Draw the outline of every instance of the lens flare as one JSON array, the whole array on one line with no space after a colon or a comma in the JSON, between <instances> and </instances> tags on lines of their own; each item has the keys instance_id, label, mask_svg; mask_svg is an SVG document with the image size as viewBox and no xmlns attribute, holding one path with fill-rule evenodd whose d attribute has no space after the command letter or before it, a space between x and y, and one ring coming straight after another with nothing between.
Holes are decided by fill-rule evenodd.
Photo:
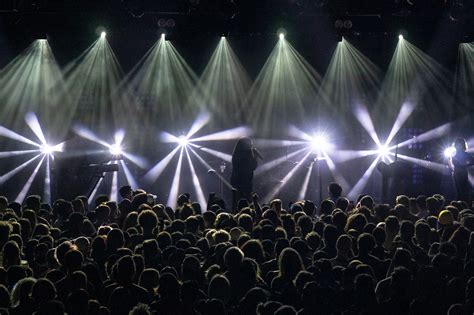
<instances>
[{"instance_id":1,"label":"lens flare","mask_svg":"<svg viewBox=\"0 0 474 315\"><path fill-rule=\"evenodd\" d=\"M456 148L454 146L450 146L450 147L445 148L444 153L445 158L452 158L456 153Z\"/></svg>"},{"instance_id":2,"label":"lens flare","mask_svg":"<svg viewBox=\"0 0 474 315\"><path fill-rule=\"evenodd\" d=\"M50 146L51 145L44 143L46 144L42 144L40 148L40 152L45 155L51 155L54 151L54 147Z\"/></svg>"},{"instance_id":3,"label":"lens flare","mask_svg":"<svg viewBox=\"0 0 474 315\"><path fill-rule=\"evenodd\" d=\"M116 143L109 146L109 150L110 154L115 156L122 155L123 151L120 145Z\"/></svg>"},{"instance_id":4,"label":"lens flare","mask_svg":"<svg viewBox=\"0 0 474 315\"><path fill-rule=\"evenodd\" d=\"M177 142L180 147L184 147L188 146L189 142L189 140L186 136L182 135L183 136L179 136Z\"/></svg>"}]
</instances>

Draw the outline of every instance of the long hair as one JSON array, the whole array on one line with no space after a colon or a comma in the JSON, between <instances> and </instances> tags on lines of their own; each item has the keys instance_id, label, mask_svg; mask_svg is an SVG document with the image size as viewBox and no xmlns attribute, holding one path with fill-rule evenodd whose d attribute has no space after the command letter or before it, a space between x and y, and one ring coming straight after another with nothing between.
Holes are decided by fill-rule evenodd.
<instances>
[{"instance_id":1,"label":"long hair","mask_svg":"<svg viewBox=\"0 0 474 315\"><path fill-rule=\"evenodd\" d=\"M251 139L247 137L241 137L237 142L234 148L233 154L234 156L242 153L243 152L251 152L253 144Z\"/></svg>"},{"instance_id":2,"label":"long hair","mask_svg":"<svg viewBox=\"0 0 474 315\"><path fill-rule=\"evenodd\" d=\"M459 137L455 139L453 144L457 151L463 152L467 150L467 144L465 139L460 137Z\"/></svg>"}]
</instances>

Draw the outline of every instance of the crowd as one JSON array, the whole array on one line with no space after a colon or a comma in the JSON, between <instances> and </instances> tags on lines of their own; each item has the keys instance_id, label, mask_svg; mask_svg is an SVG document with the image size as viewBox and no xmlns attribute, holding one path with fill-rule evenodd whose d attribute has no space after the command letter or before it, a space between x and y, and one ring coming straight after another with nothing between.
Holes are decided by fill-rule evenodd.
<instances>
[{"instance_id":1,"label":"crowd","mask_svg":"<svg viewBox=\"0 0 474 315\"><path fill-rule=\"evenodd\" d=\"M410 197L399 195L393 205L375 203L371 196L363 195L353 202L344 197L339 185L332 183L328 188L329 197L318 206L307 200L285 205L278 198L267 204L262 204L256 193L229 206L218 196L211 194L206 208L190 199L189 194L180 195L175 210L156 203L142 190L133 191L128 185L120 188L120 202L110 201L107 196L98 196L93 205L88 205L87 198L80 196L71 201L57 200L51 205L43 203L39 196L31 195L21 205L0 196L0 314L7 314L202 314L279 314L474 314L474 211L466 202L446 201L442 195Z\"/></svg>"}]
</instances>

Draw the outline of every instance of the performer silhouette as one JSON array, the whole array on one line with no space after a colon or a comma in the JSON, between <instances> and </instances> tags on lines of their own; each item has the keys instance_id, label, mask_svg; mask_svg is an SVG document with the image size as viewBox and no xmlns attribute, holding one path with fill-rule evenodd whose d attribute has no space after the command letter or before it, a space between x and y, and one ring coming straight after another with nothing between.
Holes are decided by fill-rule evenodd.
<instances>
[{"instance_id":1,"label":"performer silhouette","mask_svg":"<svg viewBox=\"0 0 474 315\"><path fill-rule=\"evenodd\" d=\"M256 168L258 163L257 158L262 158L261 154L259 153L257 149L253 147L253 141L249 138L245 137L238 140L234 149L232 157L232 167L231 184L239 193L239 197L250 200L253 187L253 181L254 171Z\"/></svg>"},{"instance_id":2,"label":"performer silhouette","mask_svg":"<svg viewBox=\"0 0 474 315\"><path fill-rule=\"evenodd\" d=\"M455 184L457 192L457 199L463 201L470 202L471 196L471 186L469 180L468 172L468 168L474 164L474 157L466 152L467 148L467 144L464 138L456 138L454 142L454 146L457 152L450 158L450 166L453 173L453 177Z\"/></svg>"}]
</instances>

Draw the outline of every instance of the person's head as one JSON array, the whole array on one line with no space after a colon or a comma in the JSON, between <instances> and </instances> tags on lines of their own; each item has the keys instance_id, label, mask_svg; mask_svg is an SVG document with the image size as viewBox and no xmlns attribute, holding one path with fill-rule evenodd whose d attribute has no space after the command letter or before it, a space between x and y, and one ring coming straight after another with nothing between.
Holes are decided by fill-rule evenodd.
<instances>
[{"instance_id":1,"label":"person's head","mask_svg":"<svg viewBox=\"0 0 474 315\"><path fill-rule=\"evenodd\" d=\"M463 138L459 137L454 140L453 145L457 152L465 152L467 149L468 148L466 140Z\"/></svg>"},{"instance_id":2,"label":"person's head","mask_svg":"<svg viewBox=\"0 0 474 315\"><path fill-rule=\"evenodd\" d=\"M56 288L54 284L49 280L45 278L40 278L33 284L31 292L31 296L36 303L40 304L45 303L49 301L54 299L56 296Z\"/></svg>"},{"instance_id":3,"label":"person's head","mask_svg":"<svg viewBox=\"0 0 474 315\"><path fill-rule=\"evenodd\" d=\"M403 241L408 242L413 238L415 233L415 229L414 225L411 221L405 220L401 222L400 229L400 236Z\"/></svg>"},{"instance_id":4,"label":"person's head","mask_svg":"<svg viewBox=\"0 0 474 315\"><path fill-rule=\"evenodd\" d=\"M410 200L408 196L404 195L400 195L396 197L396 204L399 205L401 205L400 204L404 206L408 209L410 206Z\"/></svg>"},{"instance_id":5,"label":"person's head","mask_svg":"<svg viewBox=\"0 0 474 315\"><path fill-rule=\"evenodd\" d=\"M440 212L438 218L438 223L442 226L449 226L453 225L454 221L454 219L452 213L448 210L444 210Z\"/></svg>"},{"instance_id":6,"label":"person's head","mask_svg":"<svg viewBox=\"0 0 474 315\"><path fill-rule=\"evenodd\" d=\"M342 187L337 183L333 182L329 184L328 189L329 194L331 198L331 199L335 200L341 197L342 191Z\"/></svg>"},{"instance_id":7,"label":"person's head","mask_svg":"<svg viewBox=\"0 0 474 315\"><path fill-rule=\"evenodd\" d=\"M361 207L364 206L368 208L369 209L373 209L374 203L374 201L372 197L368 195L362 197L359 203Z\"/></svg>"},{"instance_id":8,"label":"person's head","mask_svg":"<svg viewBox=\"0 0 474 315\"><path fill-rule=\"evenodd\" d=\"M395 216L389 215L385 220L385 230L387 234L387 235L392 236L397 234L400 226L398 218Z\"/></svg>"},{"instance_id":9,"label":"person's head","mask_svg":"<svg viewBox=\"0 0 474 315\"><path fill-rule=\"evenodd\" d=\"M304 267L302 259L298 252L292 248L285 248L281 253L278 260L279 266L279 272L282 277L293 279L299 271L304 270Z\"/></svg>"},{"instance_id":10,"label":"person's head","mask_svg":"<svg viewBox=\"0 0 474 315\"><path fill-rule=\"evenodd\" d=\"M152 268L148 268L143 270L140 276L139 281L139 285L144 288L148 290L149 292L153 292L154 289L158 287L159 283L160 274L157 269Z\"/></svg>"},{"instance_id":11,"label":"person's head","mask_svg":"<svg viewBox=\"0 0 474 315\"><path fill-rule=\"evenodd\" d=\"M224 302L225 303L227 303L230 297L230 283L228 279L224 276L222 275L215 275L211 280L209 284L208 290L208 294L209 298L213 298L218 299Z\"/></svg>"},{"instance_id":12,"label":"person's head","mask_svg":"<svg viewBox=\"0 0 474 315\"><path fill-rule=\"evenodd\" d=\"M427 209L430 215L432 215L437 216L439 212L440 209L439 204L440 204L439 200L433 197L427 197L425 201L426 205L426 209Z\"/></svg>"},{"instance_id":13,"label":"person's head","mask_svg":"<svg viewBox=\"0 0 474 315\"><path fill-rule=\"evenodd\" d=\"M11 305L16 307L18 303L22 303L27 301L29 298L31 294L32 289L33 285L38 281L36 279L31 277L27 277L20 280L16 283L12 290L11 295Z\"/></svg>"},{"instance_id":14,"label":"person's head","mask_svg":"<svg viewBox=\"0 0 474 315\"><path fill-rule=\"evenodd\" d=\"M136 266L132 256L123 256L116 262L117 278L118 283L123 284L128 284L132 283L136 272Z\"/></svg>"},{"instance_id":15,"label":"person's head","mask_svg":"<svg viewBox=\"0 0 474 315\"><path fill-rule=\"evenodd\" d=\"M143 228L144 233L151 233L158 223L158 218L156 214L151 210L143 210L138 216L138 221L139 225Z\"/></svg>"},{"instance_id":16,"label":"person's head","mask_svg":"<svg viewBox=\"0 0 474 315\"><path fill-rule=\"evenodd\" d=\"M73 249L72 249L65 254L64 259L64 265L66 269L68 274L72 274L74 271L78 271L81 267L84 259L82 254L79 250Z\"/></svg>"},{"instance_id":17,"label":"person's head","mask_svg":"<svg viewBox=\"0 0 474 315\"><path fill-rule=\"evenodd\" d=\"M240 266L244 258L244 253L239 248L234 246L227 249L224 254L224 263L229 270L233 271L237 270Z\"/></svg>"},{"instance_id":18,"label":"person's head","mask_svg":"<svg viewBox=\"0 0 474 315\"><path fill-rule=\"evenodd\" d=\"M29 195L25 200L25 204L26 208L30 209L38 213L41 207L41 197L38 195Z\"/></svg>"},{"instance_id":19,"label":"person's head","mask_svg":"<svg viewBox=\"0 0 474 315\"><path fill-rule=\"evenodd\" d=\"M357 245L359 253L359 255L362 254L367 254L371 252L374 248L376 243L374 237L370 234L366 233L362 233L358 238L357 241Z\"/></svg>"},{"instance_id":20,"label":"person's head","mask_svg":"<svg viewBox=\"0 0 474 315\"><path fill-rule=\"evenodd\" d=\"M126 185L121 187L120 186L119 192L120 196L124 199L126 199L131 200L133 197L133 191L131 187L132 186Z\"/></svg>"},{"instance_id":21,"label":"person's head","mask_svg":"<svg viewBox=\"0 0 474 315\"><path fill-rule=\"evenodd\" d=\"M340 235L336 243L336 247L338 254L338 255L347 256L352 256L352 241L351 237L346 234Z\"/></svg>"},{"instance_id":22,"label":"person's head","mask_svg":"<svg viewBox=\"0 0 474 315\"><path fill-rule=\"evenodd\" d=\"M265 257L263 249L262 244L259 240L253 239L251 239L244 244L241 249L244 254L245 257L254 259L256 262L260 264L264 262Z\"/></svg>"},{"instance_id":23,"label":"person's head","mask_svg":"<svg viewBox=\"0 0 474 315\"><path fill-rule=\"evenodd\" d=\"M323 234L324 241L326 246L335 246L337 239L339 235L339 232L335 226L329 224L324 227Z\"/></svg>"},{"instance_id":24,"label":"person's head","mask_svg":"<svg viewBox=\"0 0 474 315\"><path fill-rule=\"evenodd\" d=\"M327 199L323 201L322 200L320 207L320 215L330 215L334 209L335 208L335 204L331 199Z\"/></svg>"},{"instance_id":25,"label":"person's head","mask_svg":"<svg viewBox=\"0 0 474 315\"><path fill-rule=\"evenodd\" d=\"M7 242L6 242L2 249L3 257L3 265L5 268L17 265L21 264L20 263L20 249L17 243L11 240Z\"/></svg>"},{"instance_id":26,"label":"person's head","mask_svg":"<svg viewBox=\"0 0 474 315\"><path fill-rule=\"evenodd\" d=\"M237 142L234 149L234 153L240 152L251 151L252 147L253 147L253 143L251 139L247 137L241 137Z\"/></svg>"},{"instance_id":27,"label":"person's head","mask_svg":"<svg viewBox=\"0 0 474 315\"><path fill-rule=\"evenodd\" d=\"M386 238L386 233L384 229L382 227L378 226L372 230L372 234L376 242L376 244L380 246L381 245L385 242Z\"/></svg>"}]
</instances>

